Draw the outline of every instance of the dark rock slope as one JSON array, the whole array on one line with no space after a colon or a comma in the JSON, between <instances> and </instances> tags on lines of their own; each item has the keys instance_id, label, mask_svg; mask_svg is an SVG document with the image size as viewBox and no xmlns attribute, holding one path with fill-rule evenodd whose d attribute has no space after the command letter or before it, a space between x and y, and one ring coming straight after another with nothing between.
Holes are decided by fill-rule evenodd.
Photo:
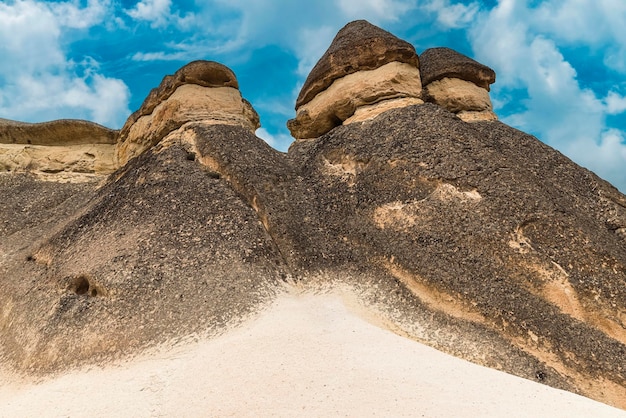
<instances>
[{"instance_id":1,"label":"dark rock slope","mask_svg":"<svg viewBox=\"0 0 626 418\"><path fill-rule=\"evenodd\" d=\"M0 292L1 304L2 358L24 370L51 371L105 356L123 354L145 345L209 330L239 318L273 295L288 276L302 283L328 281L347 283L389 314L396 326L412 337L462 357L624 407L625 386L626 241L617 231L626 225L626 198L604 181L528 135L496 122L467 124L434 104L391 110L372 121L336 129L318 139L294 144L287 155L274 151L242 127L191 123L180 129L181 142L151 149L112 176L104 186L43 184L24 176L2 177L2 196L14 196L20 203L1 211L3 230ZM23 204L27 217L17 216Z\"/></svg>"}]
</instances>

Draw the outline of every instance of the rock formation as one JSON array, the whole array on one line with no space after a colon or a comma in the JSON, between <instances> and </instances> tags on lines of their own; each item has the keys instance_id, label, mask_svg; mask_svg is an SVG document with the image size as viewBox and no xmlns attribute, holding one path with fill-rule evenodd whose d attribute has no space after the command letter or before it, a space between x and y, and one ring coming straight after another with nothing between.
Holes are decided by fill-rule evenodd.
<instances>
[{"instance_id":1,"label":"rock formation","mask_svg":"<svg viewBox=\"0 0 626 418\"><path fill-rule=\"evenodd\" d=\"M75 181L85 181L96 175L107 175L113 172L117 167L114 162L114 148L118 132L93 123L79 120L59 120L34 124L0 119L0 172L31 172L44 179Z\"/></svg>"},{"instance_id":2,"label":"rock formation","mask_svg":"<svg viewBox=\"0 0 626 418\"><path fill-rule=\"evenodd\" d=\"M424 86L425 100L435 103L458 115L463 120L469 122L480 120L493 120L498 119L492 110L492 104L489 96L490 84L495 83L495 71L449 48L431 48L423 52L420 57L422 82Z\"/></svg>"},{"instance_id":3,"label":"rock formation","mask_svg":"<svg viewBox=\"0 0 626 418\"><path fill-rule=\"evenodd\" d=\"M185 123L191 121L203 121L207 123L227 124L244 127L253 132L260 127L258 115L247 101L241 97L235 75L230 69L219 63L208 61L194 61L178 70L174 75L166 76L158 87L152 90L138 111L132 114L122 128L116 150L117 161L120 166L159 142L169 133L177 129Z\"/></svg>"},{"instance_id":4,"label":"rock formation","mask_svg":"<svg viewBox=\"0 0 626 418\"><path fill-rule=\"evenodd\" d=\"M26 174L0 174L0 208L0 360L20 372L42 374L125 355L163 341L219 331L224 324L238 321L275 297L284 286L311 288L342 286L397 332L468 360L626 408L626 197L606 182L529 135L496 121L467 123L440 105L432 103L388 109L371 120L338 126L317 137L295 142L286 154L274 150L252 133L256 119L233 85L235 76L218 64L192 64L166 79L124 126L118 147L120 161L129 160L104 183L62 184L43 182ZM183 84L189 68L213 68L218 87ZM216 91L226 92L233 113L219 113L213 106ZM369 71L407 64L392 57L391 62L376 62ZM466 80L486 91L492 76ZM338 81L362 70L339 76L319 91L326 92ZM191 79L207 81L203 74Z\"/></svg>"},{"instance_id":5,"label":"rock formation","mask_svg":"<svg viewBox=\"0 0 626 418\"><path fill-rule=\"evenodd\" d=\"M304 84L296 103L296 118L288 122L288 126L295 139L315 138L329 131L339 125L371 119L381 112L397 107L423 103L421 96L422 89L418 67L418 57L412 45L365 21L361 20L350 23L340 30L328 49L312 70Z\"/></svg>"},{"instance_id":6,"label":"rock formation","mask_svg":"<svg viewBox=\"0 0 626 418\"><path fill-rule=\"evenodd\" d=\"M287 123L293 137L297 139L306 139L318 137L338 126L372 119L390 109L420 104L425 100L442 106L467 122L496 120L489 95L490 85L495 82L495 71L449 48L432 48L425 51L419 58L411 45L389 33L362 20L349 23L339 31L328 49L311 71L304 84L296 102L296 117Z\"/></svg>"}]
</instances>

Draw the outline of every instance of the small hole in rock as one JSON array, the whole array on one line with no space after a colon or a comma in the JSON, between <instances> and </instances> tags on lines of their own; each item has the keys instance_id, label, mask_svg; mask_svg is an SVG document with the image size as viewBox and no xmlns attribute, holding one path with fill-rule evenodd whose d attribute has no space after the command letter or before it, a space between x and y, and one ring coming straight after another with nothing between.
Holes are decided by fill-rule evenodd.
<instances>
[{"instance_id":1,"label":"small hole in rock","mask_svg":"<svg viewBox=\"0 0 626 418\"><path fill-rule=\"evenodd\" d=\"M196 157L196 155L194 153L190 152L188 153L187 154L186 159L189 161L195 161Z\"/></svg>"},{"instance_id":2,"label":"small hole in rock","mask_svg":"<svg viewBox=\"0 0 626 418\"><path fill-rule=\"evenodd\" d=\"M89 281L86 277L82 276L80 276L75 279L74 288L74 292L78 295L84 295L88 293L90 289L90 285ZM93 291L95 292L95 288Z\"/></svg>"}]
</instances>

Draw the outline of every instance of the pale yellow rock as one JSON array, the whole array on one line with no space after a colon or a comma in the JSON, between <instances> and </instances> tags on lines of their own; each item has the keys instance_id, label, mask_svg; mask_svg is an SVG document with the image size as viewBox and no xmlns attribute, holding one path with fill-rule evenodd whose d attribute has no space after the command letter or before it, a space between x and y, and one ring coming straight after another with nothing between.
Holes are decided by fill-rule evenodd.
<instances>
[{"instance_id":1,"label":"pale yellow rock","mask_svg":"<svg viewBox=\"0 0 626 418\"><path fill-rule=\"evenodd\" d=\"M462 111L456 114L459 118L466 122L470 122L491 121L497 120L497 116L494 112L489 110L483 111Z\"/></svg>"},{"instance_id":2,"label":"pale yellow rock","mask_svg":"<svg viewBox=\"0 0 626 418\"><path fill-rule=\"evenodd\" d=\"M310 102L298 108L295 119L289 121L288 126L293 136L297 139L315 138L324 134L353 116L359 107L372 105L387 100L403 98L409 98L420 99L422 90L420 76L417 68L409 64L397 62L391 62L373 70L356 72L336 80L325 90L314 97Z\"/></svg>"},{"instance_id":3,"label":"pale yellow rock","mask_svg":"<svg viewBox=\"0 0 626 418\"><path fill-rule=\"evenodd\" d=\"M114 144L89 144L60 146L27 145L21 144L0 144L0 172L29 172L44 180L61 181L85 181L97 176L111 174L117 167L114 161Z\"/></svg>"},{"instance_id":4,"label":"pale yellow rock","mask_svg":"<svg viewBox=\"0 0 626 418\"><path fill-rule=\"evenodd\" d=\"M188 122L199 121L209 124L223 124L241 126L253 132L259 127L258 116L250 104L242 98L239 90L231 87L204 87L194 84L185 84L178 87L172 95L155 107L151 114L140 117L130 128L126 137L121 139L116 148L116 159L118 166L122 166L129 160L153 146L170 133Z\"/></svg>"},{"instance_id":5,"label":"pale yellow rock","mask_svg":"<svg viewBox=\"0 0 626 418\"><path fill-rule=\"evenodd\" d=\"M487 90L469 81L462 80L457 78L445 78L433 82L424 87L426 95L435 103L454 113L465 111L492 111L492 104Z\"/></svg>"},{"instance_id":6,"label":"pale yellow rock","mask_svg":"<svg viewBox=\"0 0 626 418\"><path fill-rule=\"evenodd\" d=\"M349 118L344 121L342 125L347 125L352 123L375 119L379 115L387 111L397 108L407 107L407 106L423 104L425 102L420 99L412 97L387 100L372 105L362 106L356 109L355 113Z\"/></svg>"}]
</instances>

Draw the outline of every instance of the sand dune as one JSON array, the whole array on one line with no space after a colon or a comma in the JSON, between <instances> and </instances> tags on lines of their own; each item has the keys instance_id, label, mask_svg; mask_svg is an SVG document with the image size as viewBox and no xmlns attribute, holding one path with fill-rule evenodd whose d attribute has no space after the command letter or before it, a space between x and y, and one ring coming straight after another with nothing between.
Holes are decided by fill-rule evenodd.
<instances>
[{"instance_id":1,"label":"sand dune","mask_svg":"<svg viewBox=\"0 0 626 418\"><path fill-rule=\"evenodd\" d=\"M38 384L19 382L5 373L0 386L0 417L84 417L105 416L109 417L286 416L327 416L516 417L626 417L626 412L568 392L558 390L455 358L371 324L336 293L320 295L306 294L285 294L260 315L220 336L169 346L120 364L71 372Z\"/></svg>"}]
</instances>

